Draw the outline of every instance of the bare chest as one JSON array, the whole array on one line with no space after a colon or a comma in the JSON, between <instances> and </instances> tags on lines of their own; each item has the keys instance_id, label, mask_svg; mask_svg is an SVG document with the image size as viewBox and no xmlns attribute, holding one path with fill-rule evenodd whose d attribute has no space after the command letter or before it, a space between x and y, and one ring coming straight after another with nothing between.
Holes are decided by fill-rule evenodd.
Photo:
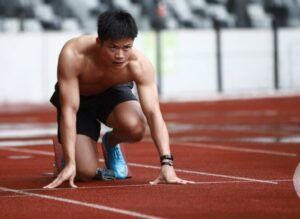
<instances>
[{"instance_id":1,"label":"bare chest","mask_svg":"<svg viewBox=\"0 0 300 219\"><path fill-rule=\"evenodd\" d=\"M86 71L82 72L82 73L79 78L79 84L80 94L83 95L91 95L100 93L106 90L112 86L129 82L133 80L129 71L125 69L121 71L105 71L97 69L87 69Z\"/></svg>"}]
</instances>

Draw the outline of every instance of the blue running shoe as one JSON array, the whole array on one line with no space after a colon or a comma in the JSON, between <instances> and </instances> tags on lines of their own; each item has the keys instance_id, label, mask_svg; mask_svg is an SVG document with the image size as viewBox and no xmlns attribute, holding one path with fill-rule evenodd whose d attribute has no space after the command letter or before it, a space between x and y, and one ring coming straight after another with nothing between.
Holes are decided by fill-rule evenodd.
<instances>
[{"instance_id":1,"label":"blue running shoe","mask_svg":"<svg viewBox=\"0 0 300 219\"><path fill-rule=\"evenodd\" d=\"M116 178L119 179L124 179L129 177L128 165L127 167L127 165L121 149L121 145L119 144L115 146L112 146L108 145L107 140L107 138L110 132L106 132L108 133L105 133L102 139L102 148L104 156L105 162L107 168L113 170Z\"/></svg>"}]
</instances>

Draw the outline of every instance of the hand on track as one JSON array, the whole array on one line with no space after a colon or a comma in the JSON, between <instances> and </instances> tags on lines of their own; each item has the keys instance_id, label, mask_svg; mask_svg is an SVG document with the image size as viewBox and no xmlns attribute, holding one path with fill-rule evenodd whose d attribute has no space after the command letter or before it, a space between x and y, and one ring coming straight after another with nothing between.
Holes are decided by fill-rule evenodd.
<instances>
[{"instance_id":1,"label":"hand on track","mask_svg":"<svg viewBox=\"0 0 300 219\"><path fill-rule=\"evenodd\" d=\"M75 165L66 165L59 174L56 178L56 179L51 182L51 183L46 186L45 186L42 188L49 189L55 188L59 186L63 183L63 182L68 180L71 187L73 188L77 188L78 187L74 184L74 180L76 175L76 169Z\"/></svg>"},{"instance_id":2,"label":"hand on track","mask_svg":"<svg viewBox=\"0 0 300 219\"><path fill-rule=\"evenodd\" d=\"M178 178L175 172L173 167L167 165L163 165L165 166L162 166L161 171L159 175L155 180L150 182L150 184L154 185L159 184L193 184L196 182L192 181L184 180L180 178Z\"/></svg>"}]
</instances>

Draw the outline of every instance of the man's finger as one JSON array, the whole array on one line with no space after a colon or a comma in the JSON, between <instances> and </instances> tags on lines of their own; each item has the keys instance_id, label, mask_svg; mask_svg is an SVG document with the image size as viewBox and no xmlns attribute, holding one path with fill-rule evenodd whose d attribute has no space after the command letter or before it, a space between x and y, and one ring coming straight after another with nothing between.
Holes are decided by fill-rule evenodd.
<instances>
[{"instance_id":1,"label":"man's finger","mask_svg":"<svg viewBox=\"0 0 300 219\"><path fill-rule=\"evenodd\" d=\"M154 181L152 181L148 182L152 185L155 185L160 183L164 180L161 179L161 177L156 178Z\"/></svg>"},{"instance_id":2,"label":"man's finger","mask_svg":"<svg viewBox=\"0 0 300 219\"><path fill-rule=\"evenodd\" d=\"M73 188L77 188L79 187L75 185L73 181L71 181L70 184L71 187Z\"/></svg>"},{"instance_id":3,"label":"man's finger","mask_svg":"<svg viewBox=\"0 0 300 219\"><path fill-rule=\"evenodd\" d=\"M63 183L63 180L59 180L57 181L52 183L49 187L50 189L55 188L59 186Z\"/></svg>"},{"instance_id":4,"label":"man's finger","mask_svg":"<svg viewBox=\"0 0 300 219\"><path fill-rule=\"evenodd\" d=\"M172 184L179 184L180 182L181 181L174 179L176 180L171 180L167 181L167 183Z\"/></svg>"},{"instance_id":5,"label":"man's finger","mask_svg":"<svg viewBox=\"0 0 300 219\"><path fill-rule=\"evenodd\" d=\"M62 184L63 181L65 181L60 178L56 178L54 181L45 187L43 188L50 189L55 188Z\"/></svg>"},{"instance_id":6,"label":"man's finger","mask_svg":"<svg viewBox=\"0 0 300 219\"><path fill-rule=\"evenodd\" d=\"M180 184L185 184L183 185L187 184L187 181L183 180L180 180Z\"/></svg>"},{"instance_id":7,"label":"man's finger","mask_svg":"<svg viewBox=\"0 0 300 219\"><path fill-rule=\"evenodd\" d=\"M47 186L46 185L46 189L50 189L55 188L61 184L61 183L58 182L60 181L55 181L51 183Z\"/></svg>"},{"instance_id":8,"label":"man's finger","mask_svg":"<svg viewBox=\"0 0 300 219\"><path fill-rule=\"evenodd\" d=\"M186 180L180 179L180 182L184 184L195 184L195 182L193 181Z\"/></svg>"},{"instance_id":9,"label":"man's finger","mask_svg":"<svg viewBox=\"0 0 300 219\"><path fill-rule=\"evenodd\" d=\"M159 180L157 179L153 181L148 182L152 185L155 185L159 183Z\"/></svg>"},{"instance_id":10,"label":"man's finger","mask_svg":"<svg viewBox=\"0 0 300 219\"><path fill-rule=\"evenodd\" d=\"M74 184L74 180L75 176L72 176L69 181L70 186L73 188L77 188L78 187Z\"/></svg>"},{"instance_id":11,"label":"man's finger","mask_svg":"<svg viewBox=\"0 0 300 219\"><path fill-rule=\"evenodd\" d=\"M187 184L188 182L189 181L185 180L178 178L178 183L181 184Z\"/></svg>"},{"instance_id":12,"label":"man's finger","mask_svg":"<svg viewBox=\"0 0 300 219\"><path fill-rule=\"evenodd\" d=\"M57 177L56 179L47 185L42 188L46 189L50 188L55 181L57 181Z\"/></svg>"},{"instance_id":13,"label":"man's finger","mask_svg":"<svg viewBox=\"0 0 300 219\"><path fill-rule=\"evenodd\" d=\"M188 184L195 184L195 182L193 181L184 180L179 178L177 182L180 184L185 184L183 185Z\"/></svg>"}]
</instances>

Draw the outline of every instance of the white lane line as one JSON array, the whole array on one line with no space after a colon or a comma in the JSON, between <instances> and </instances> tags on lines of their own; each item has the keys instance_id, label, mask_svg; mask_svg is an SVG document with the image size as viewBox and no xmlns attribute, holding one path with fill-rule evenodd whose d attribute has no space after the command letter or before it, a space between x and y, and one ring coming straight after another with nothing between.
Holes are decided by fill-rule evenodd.
<instances>
[{"instance_id":1,"label":"white lane line","mask_svg":"<svg viewBox=\"0 0 300 219\"><path fill-rule=\"evenodd\" d=\"M16 160L23 159L29 159L33 157L30 155L11 155L13 156L8 156L8 159Z\"/></svg>"},{"instance_id":2,"label":"white lane line","mask_svg":"<svg viewBox=\"0 0 300 219\"><path fill-rule=\"evenodd\" d=\"M92 186L88 187L84 186L77 187L76 190L79 189L101 189L118 188L126 188L135 187L139 187L156 186L149 183L145 184L136 184L118 185L110 185ZM74 190L74 188L68 187L57 187L59 188L54 188L47 191L52 191L69 190ZM41 188L35 188L33 189L21 189L19 190L26 191L45 191L45 189ZM188 184L191 185L193 184ZM0 198L2 197L1 195ZM245 182L244 180L243 182ZM1 194L1 190L0 192Z\"/></svg>"},{"instance_id":3,"label":"white lane line","mask_svg":"<svg viewBox=\"0 0 300 219\"><path fill-rule=\"evenodd\" d=\"M274 143L279 144L283 144L296 145L292 143L300 143L300 137L298 136L291 136L287 137L234 137L230 137L227 142L244 142L249 143L247 142L254 143L259 143L270 144ZM170 139L174 142L179 142L177 141L184 142L201 142L206 141L219 140L218 139L214 137L202 136L197 136L193 135L195 136L174 137Z\"/></svg>"},{"instance_id":4,"label":"white lane line","mask_svg":"<svg viewBox=\"0 0 300 219\"><path fill-rule=\"evenodd\" d=\"M178 172L192 174L198 175L202 175L218 177L233 179L238 180L243 180L247 181L263 183L273 184L277 184L279 183L269 180L264 180L249 178L244 177L232 176L228 175L211 173L198 171L190 171L192 170L177 169L176 167L175 171ZM139 167L151 169L159 169L162 167L158 166L155 166L142 164L134 163L128 163L129 166Z\"/></svg>"},{"instance_id":5,"label":"white lane line","mask_svg":"<svg viewBox=\"0 0 300 219\"><path fill-rule=\"evenodd\" d=\"M4 124L0 124L0 131L1 129L0 135L0 139L3 138L25 138L32 137L51 136L55 136L57 133L57 127L56 123L2 123Z\"/></svg>"},{"instance_id":6,"label":"white lane line","mask_svg":"<svg viewBox=\"0 0 300 219\"><path fill-rule=\"evenodd\" d=\"M36 137L53 136L53 137L57 135L57 124L55 123L3 123L5 124L0 124L0 140L4 138L27 138L31 137L32 138ZM109 128L108 127L103 125L101 129L101 133L103 134L105 132L109 130Z\"/></svg>"},{"instance_id":7,"label":"white lane line","mask_svg":"<svg viewBox=\"0 0 300 219\"><path fill-rule=\"evenodd\" d=\"M35 128L37 129L23 130L1 130L0 134L0 138L21 138L36 137L51 136L55 136L57 133L56 129L52 129L48 130L49 129Z\"/></svg>"},{"instance_id":8,"label":"white lane line","mask_svg":"<svg viewBox=\"0 0 300 219\"><path fill-rule=\"evenodd\" d=\"M24 191L20 190L12 189L4 187L0 187L0 190L7 192L11 192L19 194L31 196L43 199L51 200L66 203L72 204L85 207L106 211L115 213L129 216L134 217L148 219L159 219L161 218L155 216L143 214L138 212L121 209L110 207L108 206L91 203L64 198L54 196L39 194Z\"/></svg>"},{"instance_id":9,"label":"white lane line","mask_svg":"<svg viewBox=\"0 0 300 219\"><path fill-rule=\"evenodd\" d=\"M234 176L221 174L217 174L205 172L193 171L189 170L179 169L176 168L175 171L178 172L186 173L191 174L202 175L218 177L233 179L238 180L252 181L255 182L271 184L277 184L279 183L269 180L263 180L250 178ZM29 149L9 148L0 148L0 150L5 150L19 152L27 153L38 154L49 156L54 156L54 153L45 151ZM162 167L158 166L149 165L134 163L128 163L129 166L139 167L151 169L159 169ZM99 161L104 162L104 159L99 159Z\"/></svg>"},{"instance_id":10,"label":"white lane line","mask_svg":"<svg viewBox=\"0 0 300 219\"><path fill-rule=\"evenodd\" d=\"M297 153L279 152L274 151L270 150L255 149L249 148L243 148L230 146L226 146L209 144L196 143L188 142L180 142L180 144L177 140L176 142L172 142L171 141L172 145L181 146L190 146L200 148L205 148L221 150L244 152L249 153L253 153L264 154L280 156L297 157L298 155Z\"/></svg>"},{"instance_id":11,"label":"white lane line","mask_svg":"<svg viewBox=\"0 0 300 219\"><path fill-rule=\"evenodd\" d=\"M279 112L275 110L262 110L250 111L244 110L241 110L237 111L223 112L222 115L224 117L240 117L242 116L255 117L261 116L270 117L278 116ZM194 112L184 113L186 112L178 113L165 113L164 116L167 119L181 119L186 118L190 119L202 117L212 117L219 116L221 115L217 112L207 111L202 111L200 112Z\"/></svg>"},{"instance_id":12,"label":"white lane line","mask_svg":"<svg viewBox=\"0 0 300 219\"><path fill-rule=\"evenodd\" d=\"M145 184L137 184L117 185L109 185L103 186L105 185L95 186L85 186L77 187L76 189L86 190L91 189L97 189L97 190L101 189L120 188L140 187L150 187L159 186L163 186L166 184L159 184L153 185L149 183ZM240 183L244 184L249 183L256 183L255 181L235 180L228 180L224 181L200 181L196 182L193 184L188 184L184 186L188 186L201 185L212 184L236 184ZM57 191L74 190L74 188L67 187L63 188L64 187L57 187L47 191ZM20 189L18 190L25 191L33 191L31 192L38 191L45 191L45 189L41 188L36 188L32 189ZM275 180L271 180L277 182L293 182L293 179L279 179ZM5 197L23 197L27 195L7 195L5 196L0 196L0 198ZM3 192L5 191L0 191L0 193Z\"/></svg>"},{"instance_id":13,"label":"white lane line","mask_svg":"<svg viewBox=\"0 0 300 219\"><path fill-rule=\"evenodd\" d=\"M140 187L151 187L164 186L167 184L159 184L153 185L149 183L145 184L137 184L117 185L109 185L103 186L105 185L95 186L85 186L77 187L76 190L84 190L95 189L99 190L100 189L121 188ZM256 183L255 181L235 180L228 180L224 181L199 181L192 184L186 184L185 186L205 185L214 184L237 184L241 183L243 184L252 183ZM69 187L65 187L63 188L54 188L50 190L46 190L49 191L59 191L74 190L74 188ZM30 192L41 191L45 191L45 189L41 188L36 188L32 189L20 189L18 190ZM23 197L27 195L6 195L0 196L0 200L3 197L15 197L13 196L19 197ZM281 180L273 180L276 181L283 181ZM286 181L293 181L291 180L283 180ZM6 192L0 190L1 195L1 192Z\"/></svg>"},{"instance_id":14,"label":"white lane line","mask_svg":"<svg viewBox=\"0 0 300 219\"><path fill-rule=\"evenodd\" d=\"M5 196L0 196L0 200L2 198L15 198L26 197L26 195L3 195ZM0 191L1 193L1 189Z\"/></svg>"},{"instance_id":15,"label":"white lane line","mask_svg":"<svg viewBox=\"0 0 300 219\"><path fill-rule=\"evenodd\" d=\"M28 146L45 145L53 145L53 143L51 139L45 139L43 140L20 140L4 141L0 141L0 148L3 147L8 147L12 146L17 147L24 146Z\"/></svg>"},{"instance_id":16,"label":"white lane line","mask_svg":"<svg viewBox=\"0 0 300 219\"><path fill-rule=\"evenodd\" d=\"M273 181L280 182L292 182L294 180L292 179L278 179Z\"/></svg>"},{"instance_id":17,"label":"white lane line","mask_svg":"<svg viewBox=\"0 0 300 219\"><path fill-rule=\"evenodd\" d=\"M30 149L13 148L0 148L0 150L10 151L17 152L25 153L34 154L43 155L50 156L54 156L54 153L52 152L40 150Z\"/></svg>"}]
</instances>

